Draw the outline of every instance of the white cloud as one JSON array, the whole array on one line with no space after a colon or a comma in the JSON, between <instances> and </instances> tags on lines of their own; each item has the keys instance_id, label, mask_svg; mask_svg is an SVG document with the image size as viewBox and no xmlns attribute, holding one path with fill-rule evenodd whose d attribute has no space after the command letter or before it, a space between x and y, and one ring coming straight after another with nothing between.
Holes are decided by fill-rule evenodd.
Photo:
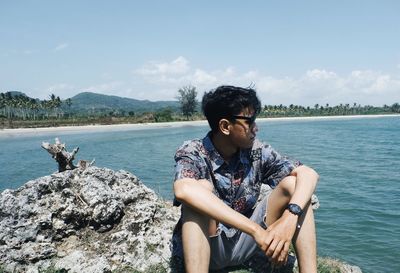
<instances>
[{"instance_id":1,"label":"white cloud","mask_svg":"<svg viewBox=\"0 0 400 273\"><path fill-rule=\"evenodd\" d=\"M148 63L139 69L134 71L135 74L143 75L144 76L175 75L179 75L188 72L189 68L189 63L184 57L180 56L178 58L170 62L165 63L155 62L153 61Z\"/></svg>"},{"instance_id":2,"label":"white cloud","mask_svg":"<svg viewBox=\"0 0 400 273\"><path fill-rule=\"evenodd\" d=\"M320 80L324 80L337 78L337 77L336 73L330 71L315 69L305 72L308 79L316 81Z\"/></svg>"},{"instance_id":3,"label":"white cloud","mask_svg":"<svg viewBox=\"0 0 400 273\"><path fill-rule=\"evenodd\" d=\"M196 69L196 70L192 77L191 76L194 85L199 85L201 86L209 84L215 84L217 81L217 77L208 73L205 71L200 69Z\"/></svg>"},{"instance_id":4,"label":"white cloud","mask_svg":"<svg viewBox=\"0 0 400 273\"><path fill-rule=\"evenodd\" d=\"M54 51L60 51L65 49L70 46L68 45L70 44L64 43L57 45L54 49Z\"/></svg>"},{"instance_id":5,"label":"white cloud","mask_svg":"<svg viewBox=\"0 0 400 273\"><path fill-rule=\"evenodd\" d=\"M246 87L253 83L263 104L291 104L312 105L316 103L323 104L328 103L332 105L343 103L356 103L378 105L389 104L400 101L400 77L369 70L355 70L346 75L340 75L334 71L318 68L314 68L304 72L300 77L275 77L263 74L256 70L240 72L234 67L229 67L218 70L210 71L200 68L189 68L189 61L183 57L179 57L170 63L152 63L152 66L147 65L136 71L136 80L143 81L145 88L150 92L140 92L141 98L146 98L154 100L173 99L176 95L176 90L185 85L191 84L198 88L200 100L203 91L204 92L223 84L237 85ZM132 94L133 98L139 94Z\"/></svg>"},{"instance_id":6,"label":"white cloud","mask_svg":"<svg viewBox=\"0 0 400 273\"><path fill-rule=\"evenodd\" d=\"M133 78L122 81L113 79L110 74L101 77L105 82L88 86L75 86L71 84L63 83L55 84L37 91L43 98L48 98L49 94L54 93L64 99L73 96L79 92L85 91L140 99L157 100L176 100L177 90L186 85L194 85L198 91L198 99L201 99L203 92L224 84L247 87L253 83L263 104L297 104L307 106L312 106L317 103L323 105L327 103L334 105L342 103L359 103L363 105L369 104L374 105L392 104L400 101L400 75L392 75L372 70L355 70L345 75L341 75L335 72L320 68L310 69L297 77L278 77L262 73L257 70L241 71L234 67L228 67L209 71L199 67L190 67L188 60L183 57L179 57L168 63L154 62L152 68L147 64L141 68L143 73L134 73ZM147 66L146 70L142 69Z\"/></svg>"}]
</instances>

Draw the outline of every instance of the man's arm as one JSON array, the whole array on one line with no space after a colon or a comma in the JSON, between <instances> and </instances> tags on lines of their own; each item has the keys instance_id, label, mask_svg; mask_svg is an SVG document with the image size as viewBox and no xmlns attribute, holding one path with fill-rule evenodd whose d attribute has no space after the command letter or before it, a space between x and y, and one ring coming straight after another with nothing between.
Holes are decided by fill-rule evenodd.
<instances>
[{"instance_id":1,"label":"man's arm","mask_svg":"<svg viewBox=\"0 0 400 273\"><path fill-rule=\"evenodd\" d=\"M295 192L291 198L290 203L294 203L298 205L304 209L305 205L311 200L311 197L315 190L319 177L316 171L309 167L304 165L303 165L296 168L289 174L296 177L296 187Z\"/></svg>"},{"instance_id":2,"label":"man's arm","mask_svg":"<svg viewBox=\"0 0 400 273\"><path fill-rule=\"evenodd\" d=\"M289 248L292 239L295 233L298 221L298 217L287 210L285 210L281 217L273 223L268 223L270 224L267 229L268 234L260 246L265 252L276 263L282 263L286 261ZM293 203L299 205L303 210L309 202L313 193L314 193L319 176L312 168L303 165L296 168L289 174L295 178L295 188L288 203Z\"/></svg>"},{"instance_id":3,"label":"man's arm","mask_svg":"<svg viewBox=\"0 0 400 273\"><path fill-rule=\"evenodd\" d=\"M221 200L212 193L212 191L203 186L202 183L194 179L186 178L178 179L174 184L174 188L175 198L179 201L219 222L222 222L228 225L236 228L254 237L256 233L259 234L260 230L264 230L259 225L243 215L229 207ZM206 179L204 182L209 183Z\"/></svg>"},{"instance_id":4,"label":"man's arm","mask_svg":"<svg viewBox=\"0 0 400 273\"><path fill-rule=\"evenodd\" d=\"M183 178L174 182L174 191L176 199L183 203L216 220L238 229L252 236L260 247L268 256L272 257L274 262L278 262L282 263L286 259L290 244L296 229L298 217L285 210L284 214L266 230L248 218L232 209L205 187L195 179ZM296 168L289 174L296 177L295 191L289 203L295 203L303 208L309 202L314 191L319 177L317 173L312 169L304 165Z\"/></svg>"}]
</instances>

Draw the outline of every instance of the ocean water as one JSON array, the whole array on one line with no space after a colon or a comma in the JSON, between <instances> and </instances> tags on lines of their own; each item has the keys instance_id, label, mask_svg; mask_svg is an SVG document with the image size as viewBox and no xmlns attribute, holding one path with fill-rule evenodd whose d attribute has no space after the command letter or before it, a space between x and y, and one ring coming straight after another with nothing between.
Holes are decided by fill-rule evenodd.
<instances>
[{"instance_id":1,"label":"ocean water","mask_svg":"<svg viewBox=\"0 0 400 273\"><path fill-rule=\"evenodd\" d=\"M321 176L317 191L321 206L316 212L318 255L337 258L360 266L364 272L400 273L400 116L392 117L318 120L275 120L258 122L259 130L258 137L267 142L283 154L291 156L316 169ZM185 126L176 128L170 128L93 132L64 132L21 135L14 137L0 135L0 190L7 188L17 188L27 181L56 171L56 163L45 150L40 147L42 141L54 142L56 136L66 143L69 151L79 145L80 150L75 158L89 160L95 158L97 166L115 169L124 169L134 173L146 184L167 199L172 199L173 156L175 151L184 140L203 137L208 131L207 126Z\"/></svg>"}]
</instances>

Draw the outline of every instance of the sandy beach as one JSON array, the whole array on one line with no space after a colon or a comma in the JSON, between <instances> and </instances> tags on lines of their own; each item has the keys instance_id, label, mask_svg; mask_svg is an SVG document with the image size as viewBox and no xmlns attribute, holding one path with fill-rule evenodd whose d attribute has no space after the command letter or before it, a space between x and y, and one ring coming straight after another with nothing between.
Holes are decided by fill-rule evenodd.
<instances>
[{"instance_id":1,"label":"sandy beach","mask_svg":"<svg viewBox=\"0 0 400 273\"><path fill-rule=\"evenodd\" d=\"M165 128L174 128L188 126L200 126L207 125L207 120L202 120L200 121L189 121L171 122L149 123L127 124L99 125L71 126L36 128L27 128L5 129L0 129L0 136L4 137L41 135L52 133L69 133L92 132L101 132L139 130ZM300 121L328 119L350 119L369 118L392 117L400 117L400 114L392 114L388 115L360 115L338 116L324 116L302 117L292 117L270 118L258 118L256 122L263 122L267 121L271 122L280 121Z\"/></svg>"}]
</instances>

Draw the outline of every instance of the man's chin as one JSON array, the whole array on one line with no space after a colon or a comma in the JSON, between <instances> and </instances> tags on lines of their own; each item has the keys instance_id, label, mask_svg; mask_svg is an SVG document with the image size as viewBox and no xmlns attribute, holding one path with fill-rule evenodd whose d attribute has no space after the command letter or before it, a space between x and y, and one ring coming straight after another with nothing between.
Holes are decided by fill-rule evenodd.
<instances>
[{"instance_id":1,"label":"man's chin","mask_svg":"<svg viewBox=\"0 0 400 273\"><path fill-rule=\"evenodd\" d=\"M252 148L255 141L255 138L251 138L246 148Z\"/></svg>"}]
</instances>

